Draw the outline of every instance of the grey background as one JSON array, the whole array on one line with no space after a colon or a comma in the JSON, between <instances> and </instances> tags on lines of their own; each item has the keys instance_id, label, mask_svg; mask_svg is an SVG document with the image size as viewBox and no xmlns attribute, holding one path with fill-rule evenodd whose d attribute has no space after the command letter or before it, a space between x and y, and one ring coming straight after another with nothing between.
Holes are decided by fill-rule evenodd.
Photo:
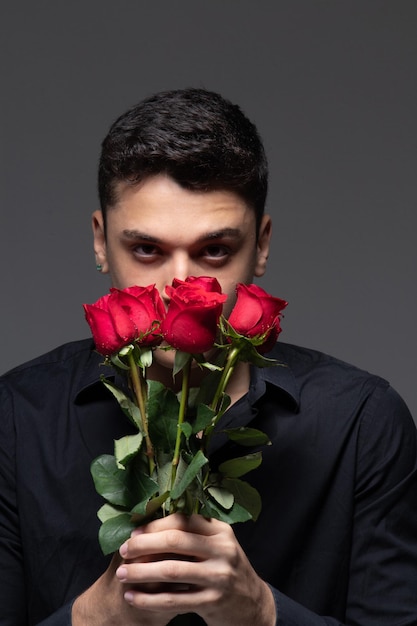
<instances>
[{"instance_id":1,"label":"grey background","mask_svg":"<svg viewBox=\"0 0 417 626\"><path fill-rule=\"evenodd\" d=\"M258 126L266 145L272 173L268 208L275 222L274 245L268 275L261 285L290 302L283 324L282 340L320 349L390 379L417 416L416 299L416 138L417 2L362 0L190 1L15 1L1 7L1 185L0 260L2 277L0 367L1 372L58 344L90 334L80 306L107 292L107 281L96 274L90 234L90 214L97 206L95 183L99 145L113 119L138 100L160 89L196 86L216 90L241 105Z\"/></svg>"}]
</instances>

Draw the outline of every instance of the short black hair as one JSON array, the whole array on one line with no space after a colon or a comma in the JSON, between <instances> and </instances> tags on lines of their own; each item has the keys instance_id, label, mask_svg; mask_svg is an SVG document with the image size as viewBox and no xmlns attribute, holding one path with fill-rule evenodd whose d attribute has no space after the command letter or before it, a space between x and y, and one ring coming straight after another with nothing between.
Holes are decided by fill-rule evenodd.
<instances>
[{"instance_id":1,"label":"short black hair","mask_svg":"<svg viewBox=\"0 0 417 626\"><path fill-rule=\"evenodd\" d=\"M116 184L122 181L135 185L153 175L167 174L185 189L200 191L227 190L237 193L255 211L258 228L264 210L268 184L268 166L264 148L256 127L244 114L240 108L216 93L202 89L191 88L159 92L131 108L114 122L102 143L98 181L100 204L105 220L106 210L117 203Z\"/></svg>"}]
</instances>

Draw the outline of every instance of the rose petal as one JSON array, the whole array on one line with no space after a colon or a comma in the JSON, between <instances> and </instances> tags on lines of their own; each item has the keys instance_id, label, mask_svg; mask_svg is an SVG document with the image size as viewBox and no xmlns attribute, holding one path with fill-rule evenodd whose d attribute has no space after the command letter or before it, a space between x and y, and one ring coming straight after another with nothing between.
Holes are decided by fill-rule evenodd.
<instances>
[{"instance_id":1,"label":"rose petal","mask_svg":"<svg viewBox=\"0 0 417 626\"><path fill-rule=\"evenodd\" d=\"M84 304L85 315L91 329L96 348L103 355L107 356L116 352L123 346L123 342L121 342L120 338L115 331L111 317L109 313L98 306Z\"/></svg>"}]
</instances>

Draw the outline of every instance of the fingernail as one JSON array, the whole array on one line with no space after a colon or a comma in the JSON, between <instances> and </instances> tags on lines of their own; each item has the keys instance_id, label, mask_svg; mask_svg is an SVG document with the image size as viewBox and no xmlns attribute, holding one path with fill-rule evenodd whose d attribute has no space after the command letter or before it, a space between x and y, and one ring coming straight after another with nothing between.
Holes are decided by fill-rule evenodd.
<instances>
[{"instance_id":1,"label":"fingernail","mask_svg":"<svg viewBox=\"0 0 417 626\"><path fill-rule=\"evenodd\" d=\"M122 581L126 580L127 574L127 570L125 567L121 566L116 570L116 576Z\"/></svg>"},{"instance_id":2,"label":"fingernail","mask_svg":"<svg viewBox=\"0 0 417 626\"><path fill-rule=\"evenodd\" d=\"M126 591L124 595L124 599L130 604L132 604L133 603L134 595L132 591Z\"/></svg>"},{"instance_id":3,"label":"fingernail","mask_svg":"<svg viewBox=\"0 0 417 626\"><path fill-rule=\"evenodd\" d=\"M122 557L126 557L128 552L128 542L126 542L122 544L119 549L119 553Z\"/></svg>"},{"instance_id":4,"label":"fingernail","mask_svg":"<svg viewBox=\"0 0 417 626\"><path fill-rule=\"evenodd\" d=\"M131 537L135 537L136 536L144 533L144 531L143 527L139 527L132 531L131 536Z\"/></svg>"}]
</instances>

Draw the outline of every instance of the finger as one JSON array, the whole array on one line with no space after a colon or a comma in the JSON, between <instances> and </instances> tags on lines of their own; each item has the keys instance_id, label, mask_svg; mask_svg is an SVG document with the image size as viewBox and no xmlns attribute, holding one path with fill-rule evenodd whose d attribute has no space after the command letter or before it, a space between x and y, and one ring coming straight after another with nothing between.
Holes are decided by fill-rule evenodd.
<instances>
[{"instance_id":1,"label":"finger","mask_svg":"<svg viewBox=\"0 0 417 626\"><path fill-rule=\"evenodd\" d=\"M230 528L229 525L212 518L206 518L200 515L196 514L189 516L180 513L176 513L150 522L133 531L132 535L147 533L152 533L170 529L176 529L199 534L213 535L225 528Z\"/></svg>"},{"instance_id":2,"label":"finger","mask_svg":"<svg viewBox=\"0 0 417 626\"><path fill-rule=\"evenodd\" d=\"M166 590L159 593L148 593L135 589L130 589L124 593L125 600L132 606L143 611L160 613L162 612L179 614L184 613L198 612L201 608L216 602L218 599L218 593L208 589L177 592L172 593Z\"/></svg>"},{"instance_id":3,"label":"finger","mask_svg":"<svg viewBox=\"0 0 417 626\"><path fill-rule=\"evenodd\" d=\"M209 536L194 533L175 528L151 533L145 533L134 536L121 546L120 553L125 560L140 559L151 555L156 558L164 558L168 555L178 555L195 560L205 560L222 556L224 558L233 558L237 545L234 535L229 532Z\"/></svg>"},{"instance_id":4,"label":"finger","mask_svg":"<svg viewBox=\"0 0 417 626\"><path fill-rule=\"evenodd\" d=\"M164 561L158 561L142 563L135 562L131 563L125 563L117 569L116 575L120 582L137 585L152 583L162 583L187 585L182 590L189 588L194 590L204 587L210 587L221 588L227 585L233 575L231 566L219 560L213 560L207 563L194 562L179 560L166 560Z\"/></svg>"}]
</instances>

